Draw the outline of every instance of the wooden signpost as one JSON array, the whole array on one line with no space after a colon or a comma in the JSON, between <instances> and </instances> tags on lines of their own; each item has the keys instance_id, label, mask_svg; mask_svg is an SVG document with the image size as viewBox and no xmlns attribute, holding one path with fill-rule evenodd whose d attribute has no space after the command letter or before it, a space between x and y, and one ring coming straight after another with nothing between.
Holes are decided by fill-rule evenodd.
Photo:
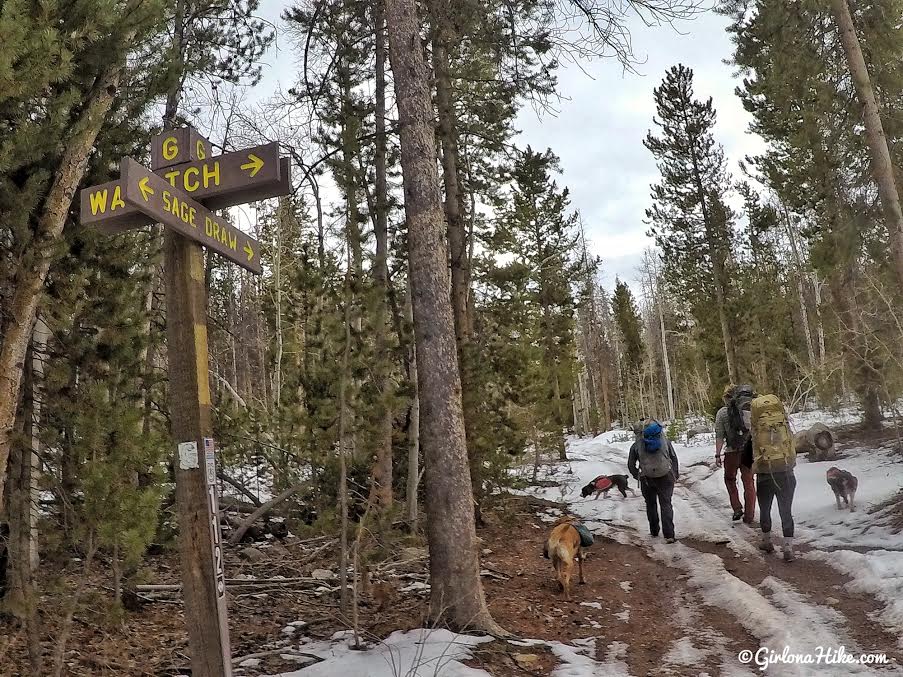
<instances>
[{"instance_id":1,"label":"wooden signpost","mask_svg":"<svg viewBox=\"0 0 903 677\"><path fill-rule=\"evenodd\" d=\"M154 173L163 177L173 187L179 189L212 210L221 209L277 195L287 194L290 190L289 159L278 157L278 143L265 145L195 161L191 161L154 169ZM125 202L122 181L118 180L84 189L81 193L81 221L83 225L93 225L105 232L116 232L153 223L154 218Z\"/></svg>"},{"instance_id":2,"label":"wooden signpost","mask_svg":"<svg viewBox=\"0 0 903 677\"><path fill-rule=\"evenodd\" d=\"M109 233L159 222L166 228L165 261L170 407L172 433L176 447L174 465L179 522L185 619L188 627L193 677L230 677L232 672L222 548L217 499L214 443L212 436L206 316L205 270L202 246L257 274L261 273L260 244L211 210L290 193L290 161L279 157L278 144L274 143L212 157L210 143L191 127L169 130L153 138L151 146L152 167L148 170L132 158L122 158L120 180L84 189L81 193L81 222Z\"/></svg>"}]
</instances>

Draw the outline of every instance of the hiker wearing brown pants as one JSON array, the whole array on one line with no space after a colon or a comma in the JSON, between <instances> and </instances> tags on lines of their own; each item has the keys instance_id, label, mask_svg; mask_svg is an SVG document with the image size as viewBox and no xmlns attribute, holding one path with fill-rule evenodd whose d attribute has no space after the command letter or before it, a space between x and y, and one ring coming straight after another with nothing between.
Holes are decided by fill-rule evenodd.
<instances>
[{"instance_id":1,"label":"hiker wearing brown pants","mask_svg":"<svg viewBox=\"0 0 903 677\"><path fill-rule=\"evenodd\" d=\"M716 446L716 465L722 466L722 450L724 454L723 466L724 472L724 481L728 494L735 521L742 518L744 523L751 524L755 521L756 499L756 490L751 467L742 463L743 453L739 450L734 450L726 443L728 420L728 410L727 405L733 392L733 385L728 385L725 389L723 397L725 404L717 413L715 420ZM743 503L741 503L737 486L737 473L739 469L743 486Z\"/></svg>"}]
</instances>

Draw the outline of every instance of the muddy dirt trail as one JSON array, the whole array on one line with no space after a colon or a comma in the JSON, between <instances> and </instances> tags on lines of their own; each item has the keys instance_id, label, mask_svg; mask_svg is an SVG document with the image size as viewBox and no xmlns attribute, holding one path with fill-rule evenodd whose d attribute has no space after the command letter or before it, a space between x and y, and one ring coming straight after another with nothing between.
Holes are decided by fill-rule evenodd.
<instances>
[{"instance_id":1,"label":"muddy dirt trail","mask_svg":"<svg viewBox=\"0 0 903 677\"><path fill-rule=\"evenodd\" d=\"M586 585L576 586L569 602L559 593L550 562L542 558L541 544L564 505L553 507L534 501L511 500L496 523L481 532L484 543L484 566L511 578L486 580L486 590L493 616L517 636L594 647L593 661L587 661L584 672L554 673L559 664L546 648L521 648L502 641L481 648L471 663L499 676L560 674L587 675L785 675L856 674L903 675L903 655L894 636L873 618L882 606L874 598L849 590L849 579L822 562L808 559L804 550L795 562L786 563L779 556L759 553L754 545L758 534L748 527L738 527L734 540L718 543L687 538L670 545L612 524L596 525L597 541L586 553ZM738 658L741 652L772 645L782 632L809 645L820 641L828 649L843 646L848 653L884 652L891 664L882 666L804 665L773 665L761 672L754 662L743 664ZM640 510L642 503L627 501L619 509Z\"/></svg>"}]
</instances>

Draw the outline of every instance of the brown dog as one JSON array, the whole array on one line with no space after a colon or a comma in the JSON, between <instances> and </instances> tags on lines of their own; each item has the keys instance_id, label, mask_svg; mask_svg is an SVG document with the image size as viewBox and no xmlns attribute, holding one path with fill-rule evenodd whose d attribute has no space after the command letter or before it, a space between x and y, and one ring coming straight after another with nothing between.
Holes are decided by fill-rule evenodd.
<instances>
[{"instance_id":1,"label":"brown dog","mask_svg":"<svg viewBox=\"0 0 903 677\"><path fill-rule=\"evenodd\" d=\"M577 563L579 575L579 583L584 585L585 581L582 566L582 555L580 534L570 522L564 522L554 527L546 543L545 552L546 556L551 559L552 564L556 571L558 581L566 599L570 600L570 587L575 562Z\"/></svg>"}]
</instances>

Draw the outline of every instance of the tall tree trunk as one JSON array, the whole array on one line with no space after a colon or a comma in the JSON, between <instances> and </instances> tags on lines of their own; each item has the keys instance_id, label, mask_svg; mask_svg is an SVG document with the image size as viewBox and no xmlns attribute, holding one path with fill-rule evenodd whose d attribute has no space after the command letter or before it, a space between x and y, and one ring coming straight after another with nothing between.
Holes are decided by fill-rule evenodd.
<instances>
[{"instance_id":1,"label":"tall tree trunk","mask_svg":"<svg viewBox=\"0 0 903 677\"><path fill-rule=\"evenodd\" d=\"M659 319L662 351L666 385L669 418L672 422L675 418L675 410L671 369L669 355L667 344L667 334L664 320L663 307L663 301L660 284L656 280L657 294L657 304Z\"/></svg>"},{"instance_id":2,"label":"tall tree trunk","mask_svg":"<svg viewBox=\"0 0 903 677\"><path fill-rule=\"evenodd\" d=\"M697 189L697 196L702 213L708 252L712 262L715 293L720 325L724 347L729 380L735 384L738 380L738 375L734 342L730 329L726 309L726 296L727 284L724 266L725 256L715 237L710 206L708 202L696 150L696 139L692 136L692 132L687 130L692 139L690 148L694 174L693 178Z\"/></svg>"},{"instance_id":3,"label":"tall tree trunk","mask_svg":"<svg viewBox=\"0 0 903 677\"><path fill-rule=\"evenodd\" d=\"M449 276L437 166L429 76L423 53L415 0L387 0L386 9L390 58L394 77L399 123L415 334L418 356L418 373L423 411L422 442L426 467L428 535L430 559L431 605L430 614L434 622L446 622L455 627L504 634L489 614L480 578L472 492L465 435L454 323L449 293Z\"/></svg>"},{"instance_id":4,"label":"tall tree trunk","mask_svg":"<svg viewBox=\"0 0 903 677\"><path fill-rule=\"evenodd\" d=\"M347 579L348 561L348 533L349 501L347 475L347 465L352 435L349 429L351 410L349 389L351 380L350 367L352 315L350 311L353 297L351 290L351 270L350 265L345 277L344 312L344 342L340 380L339 405L339 427L338 434L340 473L338 492L340 511L340 558L339 567L340 607L342 612L347 614L349 602Z\"/></svg>"},{"instance_id":5,"label":"tall tree trunk","mask_svg":"<svg viewBox=\"0 0 903 677\"><path fill-rule=\"evenodd\" d=\"M710 253L713 260L713 272L716 301L723 343L725 348L725 354L728 371L729 380L735 384L738 380L738 374L734 341L731 333L727 316L726 303L726 291L724 261L710 233L710 228L707 224L706 230Z\"/></svg>"},{"instance_id":6,"label":"tall tree trunk","mask_svg":"<svg viewBox=\"0 0 903 677\"><path fill-rule=\"evenodd\" d=\"M277 410L280 405L282 389L282 365L284 350L283 310L282 269L282 242L283 236L282 229L283 223L286 219L286 212L289 207L286 199L280 199L275 220L276 224L275 250L273 254L273 284L275 291L273 302L275 314L275 340L276 346L274 358L273 389L273 402Z\"/></svg>"},{"instance_id":7,"label":"tall tree trunk","mask_svg":"<svg viewBox=\"0 0 903 677\"><path fill-rule=\"evenodd\" d=\"M601 387L602 394L601 403L602 410L601 415L601 426L603 431L608 431L611 427L611 399L610 392L611 384L610 371L609 369L610 365L606 355L606 363L601 371L602 382Z\"/></svg>"},{"instance_id":8,"label":"tall tree trunk","mask_svg":"<svg viewBox=\"0 0 903 677\"><path fill-rule=\"evenodd\" d=\"M343 63L339 68L339 77L342 92L341 109L341 142L342 152L341 185L346 205L345 234L349 249L349 264L351 272L350 285L351 322L353 330L353 336L357 337L361 335L363 317L360 302L363 274L363 254L358 195L357 174L355 164L355 159L359 152L358 141L359 119L353 105L350 75L347 71L347 65ZM355 406L348 404L349 453L351 459L358 461L365 446L359 443L357 418L358 412ZM359 389L359 379L355 378L348 385L356 394ZM358 350L352 349L352 360L358 354ZM357 397L348 401L357 404Z\"/></svg>"},{"instance_id":9,"label":"tall tree trunk","mask_svg":"<svg viewBox=\"0 0 903 677\"><path fill-rule=\"evenodd\" d=\"M868 430L880 430L882 418L879 395L878 375L865 357L861 323L849 297L849 291L853 284L853 272L847 267L838 267L829 279L829 284L836 308L842 324L842 352L845 362L849 362L854 374L853 385L863 410L863 424Z\"/></svg>"},{"instance_id":10,"label":"tall tree trunk","mask_svg":"<svg viewBox=\"0 0 903 677\"><path fill-rule=\"evenodd\" d=\"M903 216L890 153L874 91L856 32L847 0L831 0L832 9L846 57L848 68L863 110L863 120L871 158L872 170L875 177L882 206L892 240L899 283L903 288Z\"/></svg>"},{"instance_id":11,"label":"tall tree trunk","mask_svg":"<svg viewBox=\"0 0 903 677\"><path fill-rule=\"evenodd\" d=\"M821 310L822 297L821 290L821 282L818 277L817 273L813 272L812 281L815 297L815 308L819 354L819 366L822 370L825 366L826 356L825 336L824 325Z\"/></svg>"},{"instance_id":12,"label":"tall tree trunk","mask_svg":"<svg viewBox=\"0 0 903 677\"><path fill-rule=\"evenodd\" d=\"M31 337L39 299L76 190L85 173L89 154L103 125L116 93L122 68L122 64L114 63L106 66L97 79L81 111L55 173L40 214L36 218L36 228L26 265L19 271L16 288L7 309L8 319L0 350L0 506L3 502L4 485L19 392L22 379L25 354Z\"/></svg>"},{"instance_id":13,"label":"tall tree trunk","mask_svg":"<svg viewBox=\"0 0 903 677\"><path fill-rule=\"evenodd\" d=\"M564 461L568 460L566 447L566 443L563 429L565 416L564 413L560 382L560 364L556 357L552 363L552 369L554 370L553 381L553 397L556 414L555 419L556 424L555 437L558 449L559 456L559 460Z\"/></svg>"},{"instance_id":14,"label":"tall tree trunk","mask_svg":"<svg viewBox=\"0 0 903 677\"><path fill-rule=\"evenodd\" d=\"M817 365L810 325L804 285L803 265L798 246L798 234L786 207L782 204L781 206L790 242L794 265L794 273L799 301L801 317L807 349L807 353L810 367L815 368Z\"/></svg>"},{"instance_id":15,"label":"tall tree trunk","mask_svg":"<svg viewBox=\"0 0 903 677\"><path fill-rule=\"evenodd\" d=\"M409 415L408 436L408 462L406 490L406 520L412 528L416 525L418 518L418 490L420 475L419 457L420 453L420 406L419 387L417 373L417 361L416 344L412 341L409 349L408 366L408 377L411 384L412 396ZM410 283L406 291L405 314L408 321L413 326L413 315Z\"/></svg>"},{"instance_id":16,"label":"tall tree trunk","mask_svg":"<svg viewBox=\"0 0 903 677\"><path fill-rule=\"evenodd\" d=\"M386 126L386 104L384 0L376 0L374 7L375 39L375 129L376 133L375 172L375 222L376 256L373 267L374 292L377 296L374 322L375 342L375 386L377 391L375 457L372 472L372 485L370 498L379 523L392 507L393 500L392 483L393 469L391 387L389 371L391 364L388 343L388 208Z\"/></svg>"},{"instance_id":17,"label":"tall tree trunk","mask_svg":"<svg viewBox=\"0 0 903 677\"><path fill-rule=\"evenodd\" d=\"M39 502L38 477L40 470L40 427L45 352L49 331L43 319L37 318L31 344L27 351L17 426L20 430L22 443L12 445L9 466L9 490L7 496L7 515L9 523L8 559L6 576L7 588L3 604L4 610L23 621L30 665L33 674L42 674L41 626L38 615L38 592L35 573L39 565L38 536L38 508Z\"/></svg>"},{"instance_id":18,"label":"tall tree trunk","mask_svg":"<svg viewBox=\"0 0 903 677\"><path fill-rule=\"evenodd\" d=\"M30 521L32 516L30 505L31 465L31 445L25 442L35 431L33 427L34 416L33 407L35 402L33 360L33 348L31 344L26 352L22 385L20 389L20 402L15 423L16 441L11 445L8 470L8 491L6 495L5 514L9 527L9 536L6 548L8 555L6 574L6 592L3 602L3 609L15 617L26 619L29 605L34 602L32 588L32 564L30 554L30 540L32 533Z\"/></svg>"},{"instance_id":19,"label":"tall tree trunk","mask_svg":"<svg viewBox=\"0 0 903 677\"><path fill-rule=\"evenodd\" d=\"M442 151L441 155L445 193L444 209L446 218L451 272L451 294L456 336L460 348L465 344L471 332L468 313L469 262L464 215L463 197L461 185L460 159L457 138L457 121L454 103L448 51L454 40L454 31L451 18L452 4L449 0L432 0L433 12L433 49L432 54L436 87L436 100L438 112L438 134Z\"/></svg>"},{"instance_id":20,"label":"tall tree trunk","mask_svg":"<svg viewBox=\"0 0 903 677\"><path fill-rule=\"evenodd\" d=\"M476 365L471 363L472 316L469 289L470 268L472 256L469 251L462 182L462 161L458 143L458 128L449 52L455 44L456 20L451 14L457 10L452 0L430 0L428 4L431 13L432 29L432 56L436 94L436 105L438 121L437 132L441 151L440 156L444 189L443 207L446 221L450 276L450 291L461 382L465 431L468 439L473 439L472 427L479 398L473 391L473 375ZM471 478L476 505L475 514L478 526L483 524L481 507L483 498L483 464L478 449L470 448L469 455Z\"/></svg>"}]
</instances>

